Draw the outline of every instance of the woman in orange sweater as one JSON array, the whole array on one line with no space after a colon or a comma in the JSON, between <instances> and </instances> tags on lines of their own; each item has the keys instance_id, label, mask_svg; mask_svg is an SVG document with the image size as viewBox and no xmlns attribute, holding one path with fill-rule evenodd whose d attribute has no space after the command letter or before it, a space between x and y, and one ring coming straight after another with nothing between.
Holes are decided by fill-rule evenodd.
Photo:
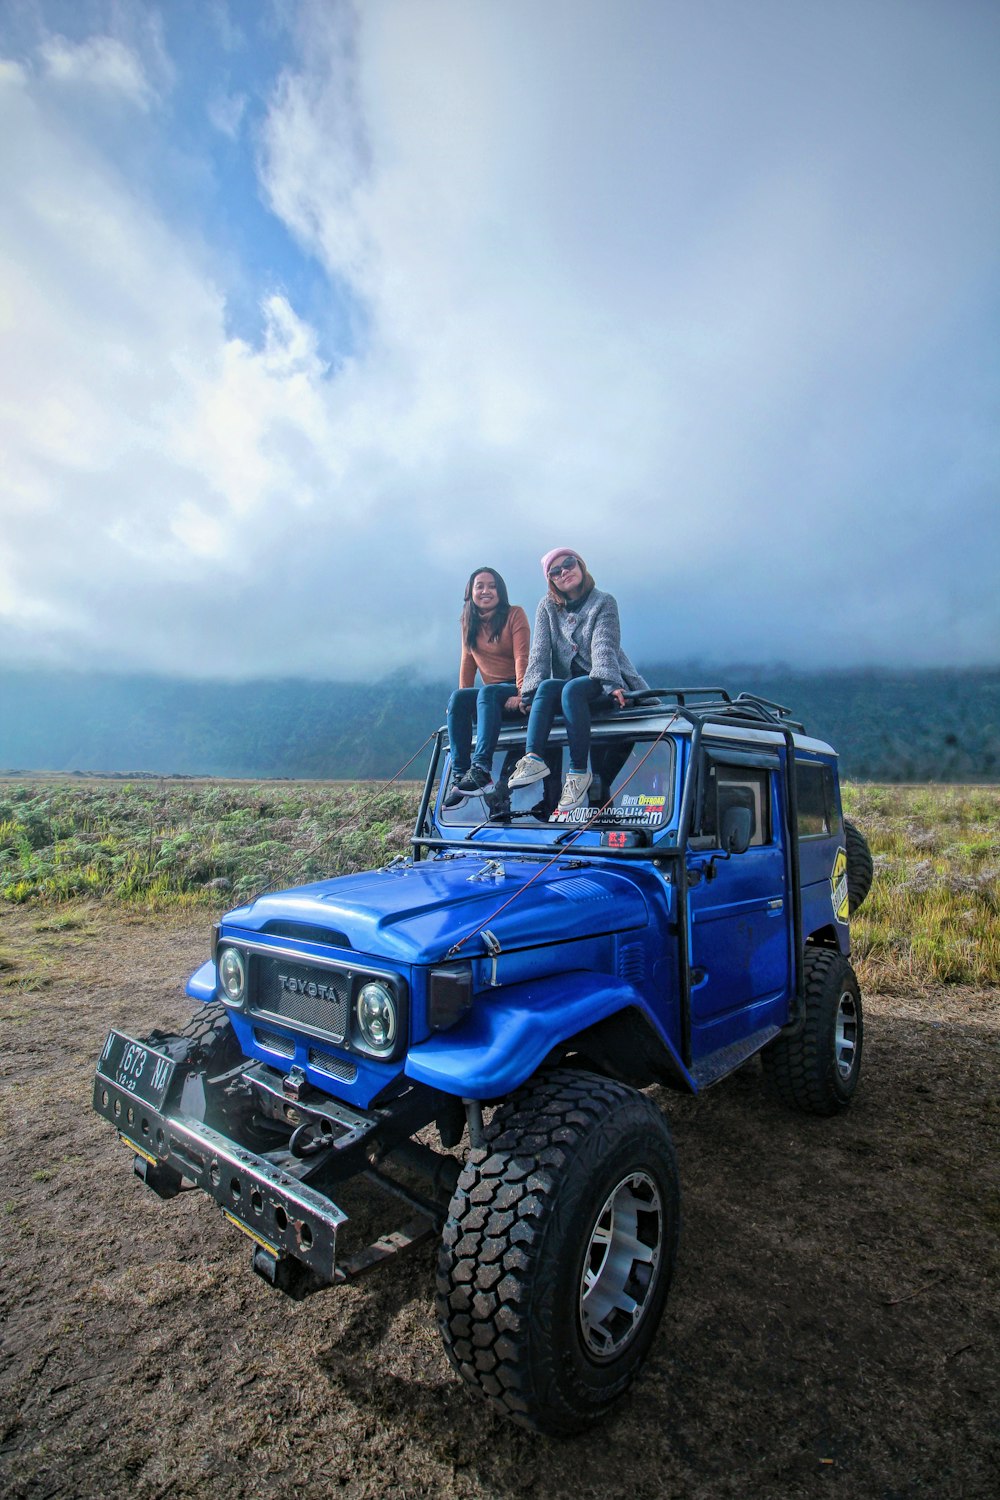
<instances>
[{"instance_id":1,"label":"woman in orange sweater","mask_svg":"<svg viewBox=\"0 0 1000 1500\"><path fill-rule=\"evenodd\" d=\"M491 763L504 712L517 713L520 703L519 695L529 654L530 629L524 609L510 604L505 581L494 568L479 568L473 572L466 587L462 621L462 648L458 689L450 697L447 719L452 761L452 787L445 804L451 806L492 787ZM472 749L472 715L476 718L476 743ZM478 690L474 685L478 668L483 684Z\"/></svg>"}]
</instances>

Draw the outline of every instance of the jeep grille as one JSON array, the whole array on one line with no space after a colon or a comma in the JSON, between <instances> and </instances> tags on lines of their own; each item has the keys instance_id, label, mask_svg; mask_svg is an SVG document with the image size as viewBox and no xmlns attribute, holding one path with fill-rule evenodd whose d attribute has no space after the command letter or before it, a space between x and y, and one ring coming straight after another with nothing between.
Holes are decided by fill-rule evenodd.
<instances>
[{"instance_id":1,"label":"jeep grille","mask_svg":"<svg viewBox=\"0 0 1000 1500\"><path fill-rule=\"evenodd\" d=\"M251 1016L271 1017L288 1022L296 1022L329 1036L331 1040L343 1041L347 1033L350 1003L350 977L347 973L330 968L292 962L286 958L257 954L250 1011Z\"/></svg>"},{"instance_id":2,"label":"jeep grille","mask_svg":"<svg viewBox=\"0 0 1000 1500\"><path fill-rule=\"evenodd\" d=\"M262 1047L283 1056L294 1057L295 1047L293 1040L281 1034L255 1027L253 1033L255 1042Z\"/></svg>"},{"instance_id":3,"label":"jeep grille","mask_svg":"<svg viewBox=\"0 0 1000 1500\"><path fill-rule=\"evenodd\" d=\"M318 1049L310 1048L308 1054L308 1061L313 1067L342 1082L353 1083L357 1076L357 1066L353 1063L346 1060L337 1058Z\"/></svg>"}]
</instances>

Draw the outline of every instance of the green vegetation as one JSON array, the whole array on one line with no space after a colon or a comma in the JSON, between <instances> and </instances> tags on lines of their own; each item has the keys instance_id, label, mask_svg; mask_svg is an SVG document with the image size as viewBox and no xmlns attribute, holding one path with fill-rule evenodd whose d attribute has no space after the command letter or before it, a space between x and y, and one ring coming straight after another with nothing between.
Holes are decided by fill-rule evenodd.
<instances>
[{"instance_id":1,"label":"green vegetation","mask_svg":"<svg viewBox=\"0 0 1000 1500\"><path fill-rule=\"evenodd\" d=\"M959 982L980 985L1000 983L1000 787L847 785L844 790L845 812L866 832L875 860L875 879L871 893L851 925L855 953L864 986L871 991L929 982Z\"/></svg>"},{"instance_id":2,"label":"green vegetation","mask_svg":"<svg viewBox=\"0 0 1000 1500\"><path fill-rule=\"evenodd\" d=\"M97 785L55 781L0 785L0 897L10 902L55 905L86 897L157 908L182 904L234 905L263 891L381 865L398 852L407 851L420 793L411 782L383 790L367 785L193 783L158 781ZM80 923L80 917L70 912L63 919L67 930Z\"/></svg>"},{"instance_id":3,"label":"green vegetation","mask_svg":"<svg viewBox=\"0 0 1000 1500\"><path fill-rule=\"evenodd\" d=\"M81 897L156 910L188 905L223 909L261 892L383 864L395 854L407 852L420 791L413 782L400 785L154 781L91 783L56 780L0 784L0 899L38 908L37 931L79 941L88 924L78 905ZM866 831L876 861L874 888L851 927L863 986L871 991L932 982L1000 984L1000 787L845 785L845 811ZM9 951L0 946L0 989L37 987L47 981L42 969L28 977L14 970Z\"/></svg>"}]
</instances>

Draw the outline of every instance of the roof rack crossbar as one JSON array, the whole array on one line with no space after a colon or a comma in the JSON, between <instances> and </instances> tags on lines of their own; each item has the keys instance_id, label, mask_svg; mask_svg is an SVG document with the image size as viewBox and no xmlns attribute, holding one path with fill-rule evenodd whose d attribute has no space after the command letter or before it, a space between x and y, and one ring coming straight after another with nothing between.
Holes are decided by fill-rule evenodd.
<instances>
[{"instance_id":1,"label":"roof rack crossbar","mask_svg":"<svg viewBox=\"0 0 1000 1500\"><path fill-rule=\"evenodd\" d=\"M792 728L805 732L802 723L791 718L791 710L758 694L742 691L734 698L724 687L650 688L626 694L628 701L639 708L649 699L671 698L678 708L703 716L714 712L721 720L723 716L746 724L763 723L774 725L788 724ZM707 700L699 702L690 702L692 698Z\"/></svg>"},{"instance_id":2,"label":"roof rack crossbar","mask_svg":"<svg viewBox=\"0 0 1000 1500\"><path fill-rule=\"evenodd\" d=\"M720 686L703 687L664 688L652 687L626 693L626 699L631 702L638 703L644 699L670 697L679 705L684 705L690 696L695 695L729 703L733 701L728 691Z\"/></svg>"},{"instance_id":3,"label":"roof rack crossbar","mask_svg":"<svg viewBox=\"0 0 1000 1500\"><path fill-rule=\"evenodd\" d=\"M791 713L790 709L760 695L743 691L739 693L735 701L737 703L746 701L753 702L770 710L778 716L784 718L789 717Z\"/></svg>"}]
</instances>

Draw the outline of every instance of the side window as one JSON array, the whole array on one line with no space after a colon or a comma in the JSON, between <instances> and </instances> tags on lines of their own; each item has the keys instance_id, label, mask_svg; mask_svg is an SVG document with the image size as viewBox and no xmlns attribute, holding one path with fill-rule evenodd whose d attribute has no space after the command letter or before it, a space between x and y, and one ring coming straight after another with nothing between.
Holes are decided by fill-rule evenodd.
<instances>
[{"instance_id":1,"label":"side window","mask_svg":"<svg viewBox=\"0 0 1000 1500\"><path fill-rule=\"evenodd\" d=\"M795 766L798 813L798 832L800 838L829 835L835 819L833 775L830 767L817 763L797 761Z\"/></svg>"},{"instance_id":2,"label":"side window","mask_svg":"<svg viewBox=\"0 0 1000 1500\"><path fill-rule=\"evenodd\" d=\"M758 847L772 843L770 783L770 774L766 769L724 764L712 761L706 765L699 845L715 847L719 842L722 819L727 809L734 805L747 807L751 811L752 823L750 847Z\"/></svg>"}]
</instances>

